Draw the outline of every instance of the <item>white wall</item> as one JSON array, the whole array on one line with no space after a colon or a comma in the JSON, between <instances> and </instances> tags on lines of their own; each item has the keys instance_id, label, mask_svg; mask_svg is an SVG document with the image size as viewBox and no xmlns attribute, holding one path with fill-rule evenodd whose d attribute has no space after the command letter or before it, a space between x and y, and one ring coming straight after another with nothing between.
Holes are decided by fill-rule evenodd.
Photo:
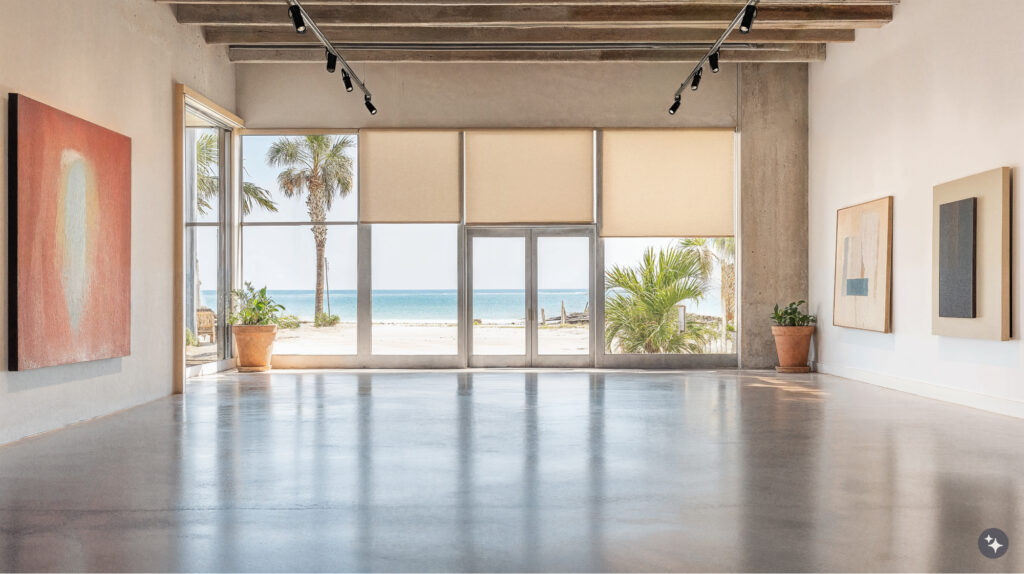
<instances>
[{"instance_id":1,"label":"white wall","mask_svg":"<svg viewBox=\"0 0 1024 574\"><path fill-rule=\"evenodd\" d=\"M172 393L173 154L172 107L173 83L182 81L230 109L235 103L234 71L223 48L207 48L198 30L178 25L169 7L147 0L0 0L0 129L0 220L7 221L7 93L19 93L132 137L132 352L130 357L22 372L0 372L0 444L147 402ZM6 339L7 298L0 295L0 330ZM6 231L0 234L0 253L7 254ZM7 284L7 266L0 264L0 284ZM0 371L6 371L6 353L2 355Z\"/></svg>"},{"instance_id":2,"label":"white wall","mask_svg":"<svg viewBox=\"0 0 1024 574\"><path fill-rule=\"evenodd\" d=\"M1024 266L1024 250L1020 246L1022 204L1017 192L1015 215L1014 330L1018 338L1010 342L990 342L931 336L932 186L1000 166L1014 167L1014 180L1020 182L1020 166L1024 156L1024 45L1020 39L1019 22L1024 21L1024 3L1019 0L905 0L897 8L894 23L880 30L859 31L856 44L829 46L828 61L810 67L810 180L809 215L810 297L820 316L817 350L820 370L1003 413L1024 416L1024 345L1018 336L1024 326L1021 271ZM832 327L832 311L836 209L887 195L894 195L894 253L893 334L877 334Z\"/></svg>"}]
</instances>

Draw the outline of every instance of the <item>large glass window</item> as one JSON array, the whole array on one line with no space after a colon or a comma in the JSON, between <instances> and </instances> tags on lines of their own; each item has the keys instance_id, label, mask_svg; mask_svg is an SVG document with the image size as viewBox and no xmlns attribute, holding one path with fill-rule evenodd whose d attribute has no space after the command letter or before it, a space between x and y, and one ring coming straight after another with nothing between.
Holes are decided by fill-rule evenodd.
<instances>
[{"instance_id":1,"label":"large glass window","mask_svg":"<svg viewBox=\"0 0 1024 574\"><path fill-rule=\"evenodd\" d=\"M372 353L382 355L456 355L458 351L458 226L442 224L381 224L372 226Z\"/></svg>"},{"instance_id":2,"label":"large glass window","mask_svg":"<svg viewBox=\"0 0 1024 574\"><path fill-rule=\"evenodd\" d=\"M604 242L605 262L605 345L607 354L688 354L735 353L736 306L735 243L733 238L606 238Z\"/></svg>"},{"instance_id":3,"label":"large glass window","mask_svg":"<svg viewBox=\"0 0 1024 574\"><path fill-rule=\"evenodd\" d=\"M221 203L226 187L221 175L225 156L222 149L227 139L222 131L200 116L189 113L184 142L185 193L184 268L185 275L184 308L186 366L195 366L218 361L227 357L225 344L226 324L223 294L221 224L223 216Z\"/></svg>"},{"instance_id":4,"label":"large glass window","mask_svg":"<svg viewBox=\"0 0 1024 574\"><path fill-rule=\"evenodd\" d=\"M322 291L316 288L318 277L316 239L309 226L246 226L243 231L243 280L259 288L265 286L276 303L284 306L274 349L274 354L291 355L333 355L356 354L357 266L357 228L352 225L327 226L323 256L323 272Z\"/></svg>"},{"instance_id":5,"label":"large glass window","mask_svg":"<svg viewBox=\"0 0 1024 574\"><path fill-rule=\"evenodd\" d=\"M247 136L243 138L242 249L242 279L257 288L267 287L272 299L284 306L274 353L281 355L343 355L356 353L358 232L355 223L358 218L358 190L357 139L355 135L313 135Z\"/></svg>"}]
</instances>

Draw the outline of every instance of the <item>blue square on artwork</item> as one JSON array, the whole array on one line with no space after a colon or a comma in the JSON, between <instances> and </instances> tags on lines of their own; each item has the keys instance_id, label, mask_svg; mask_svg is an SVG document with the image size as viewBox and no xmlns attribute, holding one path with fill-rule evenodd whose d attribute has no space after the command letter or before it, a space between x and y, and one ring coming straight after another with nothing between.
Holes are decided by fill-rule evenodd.
<instances>
[{"instance_id":1,"label":"blue square on artwork","mask_svg":"<svg viewBox=\"0 0 1024 574\"><path fill-rule=\"evenodd\" d=\"M869 278L859 278L857 279L848 279L846 286L846 295L850 296L867 297L869 294Z\"/></svg>"}]
</instances>

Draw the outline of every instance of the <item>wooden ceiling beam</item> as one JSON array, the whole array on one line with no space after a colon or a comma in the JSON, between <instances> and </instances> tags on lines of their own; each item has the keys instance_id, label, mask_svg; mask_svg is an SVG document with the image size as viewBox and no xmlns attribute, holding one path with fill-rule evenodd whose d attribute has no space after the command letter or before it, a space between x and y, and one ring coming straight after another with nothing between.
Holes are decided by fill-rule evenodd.
<instances>
[{"instance_id":1,"label":"wooden ceiling beam","mask_svg":"<svg viewBox=\"0 0 1024 574\"><path fill-rule=\"evenodd\" d=\"M324 32L333 43L366 43L391 44L414 43L459 44L569 43L668 43L672 44L695 43L715 43L721 31L709 29L671 28L570 27L566 28L546 27L533 28L483 27L381 27L323 28ZM269 29L211 27L204 30L207 44L253 45L264 44L282 45L295 44L313 45L313 38L295 34L291 28ZM734 33L727 40L732 43L816 44L830 42L852 42L855 38L855 30L771 30L755 29L749 34Z\"/></svg>"},{"instance_id":2,"label":"wooden ceiling beam","mask_svg":"<svg viewBox=\"0 0 1024 574\"><path fill-rule=\"evenodd\" d=\"M738 8L743 4L743 0L302 0L303 6L388 5L424 5L447 6L486 5L540 5L555 6L578 5L628 6L637 5L726 5ZM901 0L761 0L759 4L763 6L858 5L898 5ZM209 6L248 5L280 5L286 0L154 0L158 3L177 5L205 5Z\"/></svg>"},{"instance_id":3,"label":"wooden ceiling beam","mask_svg":"<svg viewBox=\"0 0 1024 574\"><path fill-rule=\"evenodd\" d=\"M606 49L584 50L430 50L404 49L390 50L342 48L338 49L350 63L377 62L454 63L542 63L631 62L691 63L698 61L707 53L703 49ZM804 44L775 49L744 50L723 48L721 61L734 63L751 62L770 62L783 63L825 61L825 44ZM302 48L259 47L229 47L229 60L238 63L308 63L323 62L323 49Z\"/></svg>"},{"instance_id":4,"label":"wooden ceiling beam","mask_svg":"<svg viewBox=\"0 0 1024 574\"><path fill-rule=\"evenodd\" d=\"M459 6L416 5L363 5L311 5L306 7L312 19L324 30L334 25L355 26L574 26L592 24L627 26L656 26L660 25L724 29L736 15L736 6L700 4L655 5L639 4L609 6L599 5L466 5ZM771 29L790 28L803 29L881 27L893 19L893 5L836 4L832 5L764 5L759 8L756 28ZM287 12L283 2L277 5L177 5L177 20L184 24L263 27L288 25Z\"/></svg>"}]
</instances>

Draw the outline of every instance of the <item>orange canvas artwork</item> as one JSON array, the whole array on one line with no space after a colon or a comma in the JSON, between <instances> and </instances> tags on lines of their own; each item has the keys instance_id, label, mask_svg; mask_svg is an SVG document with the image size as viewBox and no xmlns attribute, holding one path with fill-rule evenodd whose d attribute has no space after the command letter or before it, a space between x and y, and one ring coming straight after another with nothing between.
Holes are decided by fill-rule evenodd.
<instances>
[{"instance_id":1,"label":"orange canvas artwork","mask_svg":"<svg viewBox=\"0 0 1024 574\"><path fill-rule=\"evenodd\" d=\"M9 106L9 256L10 370L21 370L126 356L130 353L131 173L131 139L18 94L10 94Z\"/></svg>"}]
</instances>

